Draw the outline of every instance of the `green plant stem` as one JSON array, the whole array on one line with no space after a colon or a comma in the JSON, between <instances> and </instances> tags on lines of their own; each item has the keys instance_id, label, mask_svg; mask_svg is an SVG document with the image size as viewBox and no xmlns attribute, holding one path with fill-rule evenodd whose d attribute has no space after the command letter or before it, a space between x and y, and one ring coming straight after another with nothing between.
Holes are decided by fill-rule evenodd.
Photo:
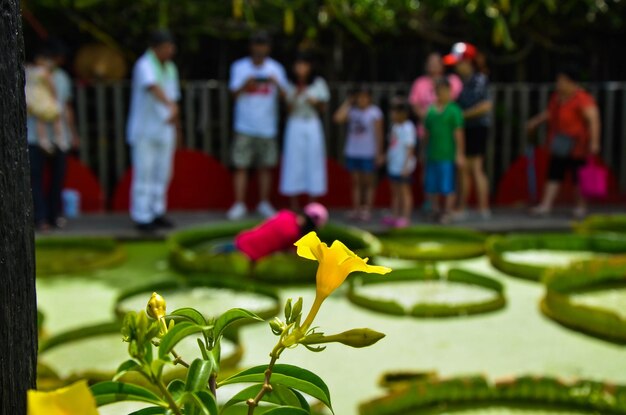
<instances>
[{"instance_id":1,"label":"green plant stem","mask_svg":"<svg viewBox=\"0 0 626 415\"><path fill-rule=\"evenodd\" d=\"M248 406L248 415L253 415L256 408L258 407L259 403L265 394L272 391L272 387L270 383L271 378L273 369L277 360L284 349L280 341L274 348L270 354L271 358L269 365L265 372L265 377L263 386L257 395L253 399L249 399L245 402Z\"/></svg>"},{"instance_id":2,"label":"green plant stem","mask_svg":"<svg viewBox=\"0 0 626 415\"><path fill-rule=\"evenodd\" d=\"M189 368L190 366L182 357L173 350L172 349L171 353L174 358L174 364L179 364L185 367L185 368Z\"/></svg>"},{"instance_id":3,"label":"green plant stem","mask_svg":"<svg viewBox=\"0 0 626 415\"><path fill-rule=\"evenodd\" d=\"M160 379L153 379L153 383L155 383L165 398L170 408L175 415L183 415L180 409L177 405L173 397Z\"/></svg>"}]
</instances>

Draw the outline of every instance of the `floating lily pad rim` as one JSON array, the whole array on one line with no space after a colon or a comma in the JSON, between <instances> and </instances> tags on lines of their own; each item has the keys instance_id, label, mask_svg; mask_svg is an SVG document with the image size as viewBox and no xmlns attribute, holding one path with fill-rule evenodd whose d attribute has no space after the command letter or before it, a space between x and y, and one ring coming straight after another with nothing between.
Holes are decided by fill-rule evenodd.
<instances>
[{"instance_id":1,"label":"floating lily pad rim","mask_svg":"<svg viewBox=\"0 0 626 415\"><path fill-rule=\"evenodd\" d=\"M425 377L421 380L400 382L391 386L388 395L359 404L359 414L364 415L394 415L411 413L421 413L438 414L437 407L441 410L441 405L445 405L445 410L462 410L482 408L499 405L513 407L525 406L546 409L569 409L583 412L590 411L599 411L604 414L626 414L626 404L618 397L626 393L626 386L583 379L569 383L557 378L538 376L521 376L503 381L490 382L483 376L467 376L442 379ZM601 390L604 394L612 390L611 399L602 401L595 399L592 393ZM579 389L593 390L581 400ZM545 390L547 383L555 390ZM395 399L397 406L392 406Z\"/></svg>"},{"instance_id":2,"label":"floating lily pad rim","mask_svg":"<svg viewBox=\"0 0 626 415\"><path fill-rule=\"evenodd\" d=\"M609 215L601 214L587 216L582 222L575 223L573 227L576 232L585 234L599 232L616 233L621 234L626 233L626 215L620 214L613 214Z\"/></svg>"},{"instance_id":3,"label":"floating lily pad rim","mask_svg":"<svg viewBox=\"0 0 626 415\"><path fill-rule=\"evenodd\" d=\"M126 311L122 309L121 304L123 301L133 296L144 293L146 294L146 305L152 292L171 290L182 290L190 288L204 287L209 288L225 288L244 292L260 294L270 298L274 300L275 306L265 310L258 311L256 314L263 319L267 319L276 315L280 310L280 297L277 292L273 288L253 282L242 280L235 276L217 276L213 275L209 276L203 276L195 275L185 279L184 281L170 280L165 280L143 284L136 286L124 291L118 295L115 301L115 314L121 318L125 315Z\"/></svg>"},{"instance_id":4,"label":"floating lily pad rim","mask_svg":"<svg viewBox=\"0 0 626 415\"><path fill-rule=\"evenodd\" d=\"M578 304L572 301L570 295L587 291L626 285L626 257L603 259L580 261L566 268L548 270L545 274L543 280L546 290L545 294L540 304L540 308L544 315L565 326L605 340L620 344L626 344L626 318L619 314L610 310L583 304Z\"/></svg>"},{"instance_id":5,"label":"floating lily pad rim","mask_svg":"<svg viewBox=\"0 0 626 415\"><path fill-rule=\"evenodd\" d=\"M113 267L122 264L127 258L126 251L122 245L116 239L108 237L90 236L44 236L35 238L35 246L37 251L45 250L47 248L62 248L66 249L79 248L82 250L91 249L95 251L106 252L108 251L108 255L98 258L89 264L78 267L74 267L70 266L66 269L56 272L49 273L38 268L37 273L37 277L51 277L61 274L73 274L88 271L92 271L100 269Z\"/></svg>"},{"instance_id":6,"label":"floating lily pad rim","mask_svg":"<svg viewBox=\"0 0 626 415\"><path fill-rule=\"evenodd\" d=\"M210 225L183 230L172 234L168 240L169 260L173 267L183 272L204 272L215 273L224 272L271 284L290 284L313 283L315 279L315 267L303 265L307 260L289 254L289 257L281 253L259 260L253 268L254 263L241 253L237 252L219 255L214 255L196 252L192 249L194 245L216 239L235 236L238 232L253 227L259 223L258 221L246 221L242 222ZM354 249L355 253L363 257L374 257L382 251L382 243L372 234L362 229L330 223L318 232L323 239L341 240L351 248L355 245L364 247L359 249ZM302 270L304 266L309 269L305 272L299 273L292 270Z\"/></svg>"},{"instance_id":7,"label":"floating lily pad rim","mask_svg":"<svg viewBox=\"0 0 626 415\"><path fill-rule=\"evenodd\" d=\"M410 315L414 317L454 317L462 315L473 315L496 311L506 306L506 298L504 292L504 286L497 280L469 271L455 268L449 269L445 280L451 282L477 286L495 292L496 296L488 301L465 303L450 305L435 303L415 303L410 311L395 301L378 299L369 296L358 294L356 286L360 286L393 282L430 281L443 281L439 272L433 268L430 272L423 268L396 270L384 276L357 274L352 277L350 281L347 297L353 304L376 311L393 315Z\"/></svg>"},{"instance_id":8,"label":"floating lily pad rim","mask_svg":"<svg viewBox=\"0 0 626 415\"><path fill-rule=\"evenodd\" d=\"M467 228L453 227L429 226L416 226L400 229L394 229L387 232L378 234L383 246L383 256L393 258L397 257L410 260L423 260L430 261L464 259L479 257L485 254L485 243L488 237L486 233ZM397 244L401 244L403 239L416 238L430 238L436 243L438 239L446 241L442 245L441 249L433 250L421 250L416 247L406 249L412 251L412 254L398 255L395 251ZM446 244L450 246L454 245L458 249L452 250L445 248Z\"/></svg>"},{"instance_id":9,"label":"floating lily pad rim","mask_svg":"<svg viewBox=\"0 0 626 415\"><path fill-rule=\"evenodd\" d=\"M40 357L47 352L56 348L79 341L106 335L118 334L122 342L121 327L122 329L122 321L117 320L84 326L66 331L50 337L39 343L39 355ZM233 343L235 347L234 354L221 361L222 368L235 367L243 356L243 347L240 341L238 330L228 330L223 333L225 338ZM96 379L111 379L115 374L115 368L111 371L92 370L72 374L66 379L78 379L87 378L91 380ZM170 377L175 377L175 374L171 374Z\"/></svg>"},{"instance_id":10,"label":"floating lily pad rim","mask_svg":"<svg viewBox=\"0 0 626 415\"><path fill-rule=\"evenodd\" d=\"M492 265L500 271L508 275L534 281L540 281L545 271L553 268L557 269L565 267L556 265L550 266L536 265L511 261L504 258L504 254L508 252L516 252L534 249L550 251L551 249L571 252L588 251L599 253L613 254L622 252L626 253L626 235L605 232L589 234L557 233L551 232L549 233L515 233L504 235L494 235L488 238L486 244L488 256ZM608 250L600 248L597 244L620 244L621 249L617 250L613 249ZM573 239L585 244L584 248L571 249L571 243ZM569 241L560 247L558 243L562 238ZM545 249L545 243L553 244L557 243L550 249ZM514 244L523 243L530 244L522 247Z\"/></svg>"}]
</instances>

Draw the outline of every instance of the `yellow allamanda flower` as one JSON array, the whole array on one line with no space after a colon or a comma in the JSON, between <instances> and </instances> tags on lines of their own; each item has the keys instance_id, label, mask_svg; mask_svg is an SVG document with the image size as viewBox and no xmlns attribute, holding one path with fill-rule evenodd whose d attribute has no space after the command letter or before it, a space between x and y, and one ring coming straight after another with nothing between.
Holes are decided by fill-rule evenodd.
<instances>
[{"instance_id":1,"label":"yellow allamanda flower","mask_svg":"<svg viewBox=\"0 0 626 415\"><path fill-rule=\"evenodd\" d=\"M310 312L302 327L309 328L322 303L332 292L342 284L350 273L358 271L369 273L385 274L391 271L391 269L383 266L373 266L367 264L368 258L361 258L350 250L341 241L334 241L330 247L321 241L315 232L310 232L295 243L298 255L304 258L318 261L319 264L316 276L316 295L314 303Z\"/></svg>"},{"instance_id":2,"label":"yellow allamanda flower","mask_svg":"<svg viewBox=\"0 0 626 415\"><path fill-rule=\"evenodd\" d=\"M82 380L69 386L48 392L32 390L28 390L27 400L28 404L27 415L98 415L95 399L91 393L86 381Z\"/></svg>"}]
</instances>

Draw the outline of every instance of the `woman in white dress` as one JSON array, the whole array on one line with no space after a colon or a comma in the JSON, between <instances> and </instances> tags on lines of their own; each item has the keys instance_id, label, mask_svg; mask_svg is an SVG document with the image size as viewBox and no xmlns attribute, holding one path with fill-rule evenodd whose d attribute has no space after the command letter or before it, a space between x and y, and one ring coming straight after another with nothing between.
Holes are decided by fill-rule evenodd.
<instances>
[{"instance_id":1,"label":"woman in white dress","mask_svg":"<svg viewBox=\"0 0 626 415\"><path fill-rule=\"evenodd\" d=\"M291 209L298 210L298 195L308 195L310 202L325 194L327 189L326 152L323 126L320 117L320 113L330 98L329 89L324 79L315 75L311 56L304 54L300 54L295 61L293 69L293 77L287 96L289 112L285 130L283 159L281 172L280 193L291 198Z\"/></svg>"}]
</instances>

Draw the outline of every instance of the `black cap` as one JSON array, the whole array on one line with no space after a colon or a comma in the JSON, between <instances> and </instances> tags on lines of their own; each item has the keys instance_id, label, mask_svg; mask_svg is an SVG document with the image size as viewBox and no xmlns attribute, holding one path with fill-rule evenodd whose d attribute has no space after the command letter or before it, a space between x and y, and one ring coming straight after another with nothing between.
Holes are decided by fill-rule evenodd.
<instances>
[{"instance_id":1,"label":"black cap","mask_svg":"<svg viewBox=\"0 0 626 415\"><path fill-rule=\"evenodd\" d=\"M170 31L166 29L159 29L152 32L150 36L150 46L155 47L160 45L164 43L174 43L174 38Z\"/></svg>"},{"instance_id":2,"label":"black cap","mask_svg":"<svg viewBox=\"0 0 626 415\"><path fill-rule=\"evenodd\" d=\"M315 58L312 52L307 50L301 50L303 51L299 51L296 55L295 61L298 62L305 62L313 64L315 62Z\"/></svg>"},{"instance_id":3,"label":"black cap","mask_svg":"<svg viewBox=\"0 0 626 415\"><path fill-rule=\"evenodd\" d=\"M267 31L263 30L259 30L252 34L250 38L250 43L255 44L270 44L271 42L271 37L269 33Z\"/></svg>"}]
</instances>

